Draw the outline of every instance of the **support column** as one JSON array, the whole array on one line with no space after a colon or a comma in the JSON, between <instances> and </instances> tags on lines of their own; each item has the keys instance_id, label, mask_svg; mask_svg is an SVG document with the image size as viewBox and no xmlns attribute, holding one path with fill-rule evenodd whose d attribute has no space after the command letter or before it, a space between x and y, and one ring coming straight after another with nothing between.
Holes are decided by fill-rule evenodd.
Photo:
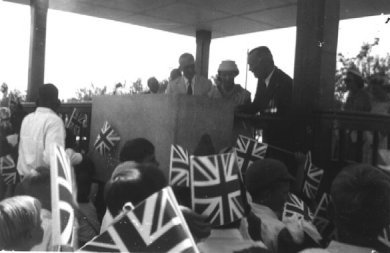
<instances>
[{"instance_id":1,"label":"support column","mask_svg":"<svg viewBox=\"0 0 390 253\"><path fill-rule=\"evenodd\" d=\"M313 111L333 109L337 46L340 4L340 0L297 0L297 31L294 78L293 95L293 103L295 123L295 142L298 148L315 150L319 160L325 161L330 153L330 149L319 153L319 149L326 149L329 147L319 147L330 142L329 135L324 132L320 134L322 127L313 119ZM314 136L324 136L319 139Z\"/></svg>"},{"instance_id":2,"label":"support column","mask_svg":"<svg viewBox=\"0 0 390 253\"><path fill-rule=\"evenodd\" d=\"M35 102L38 97L38 89L44 82L45 56L46 28L47 18L48 4L48 0L30 0L31 16L30 42L29 65L28 79L27 98L27 102Z\"/></svg>"},{"instance_id":3,"label":"support column","mask_svg":"<svg viewBox=\"0 0 390 253\"><path fill-rule=\"evenodd\" d=\"M203 30L199 30L197 31L196 32L196 43L197 47L196 50L196 72L201 75L207 78L208 78L209 56L211 37L211 31Z\"/></svg>"}]
</instances>

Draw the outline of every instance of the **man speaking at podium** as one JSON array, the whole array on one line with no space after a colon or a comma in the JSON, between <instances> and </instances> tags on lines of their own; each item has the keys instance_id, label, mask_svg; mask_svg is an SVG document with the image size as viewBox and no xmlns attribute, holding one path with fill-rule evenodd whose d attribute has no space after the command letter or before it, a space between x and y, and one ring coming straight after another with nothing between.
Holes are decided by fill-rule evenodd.
<instances>
[{"instance_id":1,"label":"man speaking at podium","mask_svg":"<svg viewBox=\"0 0 390 253\"><path fill-rule=\"evenodd\" d=\"M287 155L276 150L275 148L291 149L292 139L289 129L291 125L283 119L287 119L291 111L292 103L292 90L293 80L285 73L274 65L273 57L268 47L260 46L250 51L248 55L248 62L250 70L258 80L254 101L250 104L237 107L237 112L251 114L260 113L261 116L267 116L276 119L269 121L263 129L263 142L275 147L274 149L270 148L267 152L267 156L273 158L280 160L290 167L291 161L291 155Z\"/></svg>"},{"instance_id":2,"label":"man speaking at podium","mask_svg":"<svg viewBox=\"0 0 390 253\"><path fill-rule=\"evenodd\" d=\"M180 56L179 61L179 67L180 71L184 74L180 77L170 81L168 84L166 91L166 94L179 94L196 95L207 96L212 86L211 81L201 76L196 74L195 69L195 61L193 55L185 53Z\"/></svg>"}]
</instances>

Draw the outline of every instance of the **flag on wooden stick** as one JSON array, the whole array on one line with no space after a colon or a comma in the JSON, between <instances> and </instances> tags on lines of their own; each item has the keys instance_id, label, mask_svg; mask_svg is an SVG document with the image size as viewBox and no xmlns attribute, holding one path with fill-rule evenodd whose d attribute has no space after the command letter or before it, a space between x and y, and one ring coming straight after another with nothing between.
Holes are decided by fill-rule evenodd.
<instances>
[{"instance_id":1,"label":"flag on wooden stick","mask_svg":"<svg viewBox=\"0 0 390 253\"><path fill-rule=\"evenodd\" d=\"M217 226L228 224L244 217L244 201L242 189L242 179L238 167L235 153L208 156L200 156L202 157L191 156L190 166L191 172L191 184L192 206L194 211L203 215L208 216L208 220L212 225Z\"/></svg>"},{"instance_id":2,"label":"flag on wooden stick","mask_svg":"<svg viewBox=\"0 0 390 253\"><path fill-rule=\"evenodd\" d=\"M247 168L255 161L260 159L264 159L267 149L268 145L264 143L260 143L253 139L240 135L239 136L237 140L235 149L236 149L238 165L242 175L245 175Z\"/></svg>"},{"instance_id":3,"label":"flag on wooden stick","mask_svg":"<svg viewBox=\"0 0 390 253\"><path fill-rule=\"evenodd\" d=\"M94 145L95 149L102 155L106 155L110 152L112 151L116 144L120 141L120 137L119 136L114 130L110 124L106 121L105 122L103 126L103 127L98 135Z\"/></svg>"},{"instance_id":4,"label":"flag on wooden stick","mask_svg":"<svg viewBox=\"0 0 390 253\"><path fill-rule=\"evenodd\" d=\"M294 218L298 220L301 220L312 221L313 217L313 215L310 209L305 203L305 202L292 193L289 193L288 199L285 204L284 207L283 216L282 216L284 221L285 220L289 218Z\"/></svg>"},{"instance_id":5,"label":"flag on wooden stick","mask_svg":"<svg viewBox=\"0 0 390 253\"><path fill-rule=\"evenodd\" d=\"M74 108L70 117L66 125L66 128L70 129L75 136L79 136L80 134L81 129L84 127L86 127L87 116L86 114L82 114L80 111L75 108Z\"/></svg>"},{"instance_id":6,"label":"flag on wooden stick","mask_svg":"<svg viewBox=\"0 0 390 253\"><path fill-rule=\"evenodd\" d=\"M0 157L0 171L2 178L3 182L7 185L14 184L16 184L17 178L17 173L16 165L11 155L6 155L2 157Z\"/></svg>"},{"instance_id":7,"label":"flag on wooden stick","mask_svg":"<svg viewBox=\"0 0 390 253\"><path fill-rule=\"evenodd\" d=\"M68 157L63 147L53 143L51 154L50 166L51 172L51 184L52 206L52 233L53 247L69 247L74 249L76 241L75 213L74 206L76 202L74 196L76 195L76 191L74 187L74 180L72 168Z\"/></svg>"},{"instance_id":8,"label":"flag on wooden stick","mask_svg":"<svg viewBox=\"0 0 390 253\"><path fill-rule=\"evenodd\" d=\"M310 150L306 156L306 160L304 170L305 175L304 175L302 192L307 198L311 200L315 200L319 189L324 172L324 170L319 168L312 163L311 155Z\"/></svg>"},{"instance_id":9,"label":"flag on wooden stick","mask_svg":"<svg viewBox=\"0 0 390 253\"><path fill-rule=\"evenodd\" d=\"M118 216L105 232L88 243L80 249L81 251L102 252L189 252L199 252L177 203L173 193L170 187L167 187L152 195L138 205L132 210Z\"/></svg>"},{"instance_id":10,"label":"flag on wooden stick","mask_svg":"<svg viewBox=\"0 0 390 253\"><path fill-rule=\"evenodd\" d=\"M169 181L170 185L175 186L182 186L189 187L189 178L190 170L189 155L187 150L186 150L182 147L178 145L171 145L170 167L169 176Z\"/></svg>"}]
</instances>

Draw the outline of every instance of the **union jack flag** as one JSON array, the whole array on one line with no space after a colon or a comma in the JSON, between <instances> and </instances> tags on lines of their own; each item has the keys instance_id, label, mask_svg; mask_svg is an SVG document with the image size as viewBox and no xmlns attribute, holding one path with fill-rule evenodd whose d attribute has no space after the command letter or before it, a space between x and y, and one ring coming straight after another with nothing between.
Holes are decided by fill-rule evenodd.
<instances>
[{"instance_id":1,"label":"union jack flag","mask_svg":"<svg viewBox=\"0 0 390 253\"><path fill-rule=\"evenodd\" d=\"M170 167L170 174L169 179L170 185L175 186L182 186L189 187L189 169L190 171L189 164L189 155L187 151L185 149L178 145L173 145L171 146Z\"/></svg>"},{"instance_id":2,"label":"union jack flag","mask_svg":"<svg viewBox=\"0 0 390 253\"><path fill-rule=\"evenodd\" d=\"M390 225L387 226L383 229L381 233L378 237L379 242L380 242L386 246L388 248L390 248Z\"/></svg>"},{"instance_id":3,"label":"union jack flag","mask_svg":"<svg viewBox=\"0 0 390 253\"><path fill-rule=\"evenodd\" d=\"M82 127L85 127L87 119L87 115L86 114L82 114L80 111L75 108L74 109L66 125L66 128L70 129L72 131L75 136L79 136L81 131Z\"/></svg>"},{"instance_id":4,"label":"union jack flag","mask_svg":"<svg viewBox=\"0 0 390 253\"><path fill-rule=\"evenodd\" d=\"M236 148L238 165L242 174L245 175L247 168L255 161L260 159L264 159L267 149L268 145L264 143L260 143L253 139L240 135L239 136L236 143Z\"/></svg>"},{"instance_id":5,"label":"union jack flag","mask_svg":"<svg viewBox=\"0 0 390 253\"><path fill-rule=\"evenodd\" d=\"M7 185L14 184L16 184L17 176L17 172L15 163L11 155L6 155L2 157L0 157L0 170L2 177L3 182Z\"/></svg>"},{"instance_id":6,"label":"union jack flag","mask_svg":"<svg viewBox=\"0 0 390 253\"><path fill-rule=\"evenodd\" d=\"M172 191L170 187L167 187L162 190L150 196L132 210L118 216L107 230L99 236L88 243L80 249L81 251L106 252L198 252L198 250L181 213Z\"/></svg>"},{"instance_id":7,"label":"union jack flag","mask_svg":"<svg viewBox=\"0 0 390 253\"><path fill-rule=\"evenodd\" d=\"M76 233L75 218L74 205L76 202L74 198L76 192L74 188L74 178L72 168L68 157L63 147L56 144L53 144L50 163L51 173L52 215L52 220L53 224L52 229L52 238L54 247L75 247L76 238L75 237Z\"/></svg>"},{"instance_id":8,"label":"union jack flag","mask_svg":"<svg viewBox=\"0 0 390 253\"><path fill-rule=\"evenodd\" d=\"M200 156L202 157L191 156L190 169L191 167L191 183L192 207L194 211L200 214L208 216L208 220L212 225L217 226L228 224L243 217L244 213L244 200L242 194L241 186L242 180L238 167L235 153L208 156Z\"/></svg>"},{"instance_id":9,"label":"union jack flag","mask_svg":"<svg viewBox=\"0 0 390 253\"><path fill-rule=\"evenodd\" d=\"M335 235L335 228L333 223L329 217L328 210L331 206L331 199L329 194L324 192L315 211L313 223L324 238L332 239Z\"/></svg>"},{"instance_id":10,"label":"union jack flag","mask_svg":"<svg viewBox=\"0 0 390 253\"><path fill-rule=\"evenodd\" d=\"M305 202L292 193L289 193L288 199L285 204L284 207L283 216L283 220L289 219L291 218L299 220L303 219L307 221L312 221L313 217L313 215L310 209L305 203Z\"/></svg>"},{"instance_id":11,"label":"union jack flag","mask_svg":"<svg viewBox=\"0 0 390 253\"><path fill-rule=\"evenodd\" d=\"M311 200L315 200L324 172L324 170L319 168L313 164L312 165L311 155L310 151L309 151L306 157L305 168L304 166L305 174L303 184L302 193L303 191L304 196Z\"/></svg>"},{"instance_id":12,"label":"union jack flag","mask_svg":"<svg viewBox=\"0 0 390 253\"><path fill-rule=\"evenodd\" d=\"M98 135L94 145L95 149L102 155L105 155L111 151L114 147L120 140L120 138L108 122L106 120L103 127Z\"/></svg>"}]
</instances>

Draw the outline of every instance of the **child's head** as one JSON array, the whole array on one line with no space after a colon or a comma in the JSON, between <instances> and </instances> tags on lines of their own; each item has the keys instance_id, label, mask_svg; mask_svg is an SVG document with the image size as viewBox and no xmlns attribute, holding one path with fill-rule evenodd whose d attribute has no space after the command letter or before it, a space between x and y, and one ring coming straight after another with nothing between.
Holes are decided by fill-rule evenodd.
<instances>
[{"instance_id":1,"label":"child's head","mask_svg":"<svg viewBox=\"0 0 390 253\"><path fill-rule=\"evenodd\" d=\"M25 251L30 249L37 244L41 243L43 236L43 229L41 226L41 215L40 217L41 206L40 202L35 198L28 196L15 196L17 197L8 198L0 202L0 250L12 250Z\"/></svg>"}]
</instances>

